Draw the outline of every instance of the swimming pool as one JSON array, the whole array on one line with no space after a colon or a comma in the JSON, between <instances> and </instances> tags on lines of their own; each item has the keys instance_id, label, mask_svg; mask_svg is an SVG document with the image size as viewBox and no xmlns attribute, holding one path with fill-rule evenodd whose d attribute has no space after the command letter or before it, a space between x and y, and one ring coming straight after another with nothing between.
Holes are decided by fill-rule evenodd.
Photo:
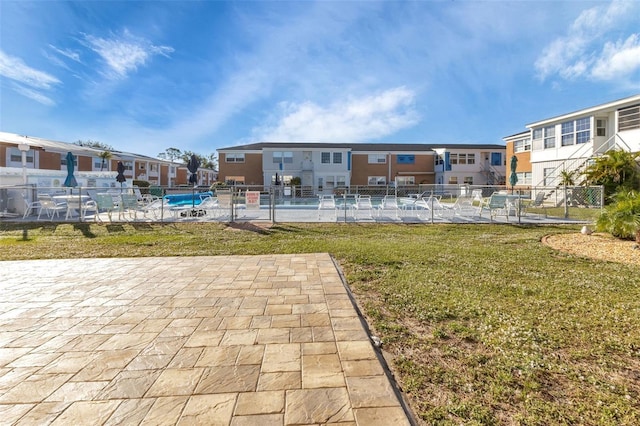
<instances>
[{"instance_id":1,"label":"swimming pool","mask_svg":"<svg viewBox=\"0 0 640 426\"><path fill-rule=\"evenodd\" d=\"M193 194L191 193L165 195L164 198L170 206L176 206L199 205L205 198L213 196L213 193L209 191L210 192L201 192Z\"/></svg>"}]
</instances>

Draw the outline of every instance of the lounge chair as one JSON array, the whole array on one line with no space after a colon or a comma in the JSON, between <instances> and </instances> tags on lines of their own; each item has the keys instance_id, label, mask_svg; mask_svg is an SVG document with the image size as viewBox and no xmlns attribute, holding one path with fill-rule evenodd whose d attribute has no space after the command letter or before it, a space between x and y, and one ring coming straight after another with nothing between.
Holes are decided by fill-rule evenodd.
<instances>
[{"instance_id":1,"label":"lounge chair","mask_svg":"<svg viewBox=\"0 0 640 426\"><path fill-rule=\"evenodd\" d=\"M354 220L363 219L373 219L373 211L374 211L370 195L362 195L357 198L356 203L353 208L353 216Z\"/></svg>"},{"instance_id":2,"label":"lounge chair","mask_svg":"<svg viewBox=\"0 0 640 426\"><path fill-rule=\"evenodd\" d=\"M453 205L454 215L465 217L475 217L478 213L478 209L474 206L473 202L473 198L469 197L458 197Z\"/></svg>"},{"instance_id":3,"label":"lounge chair","mask_svg":"<svg viewBox=\"0 0 640 426\"><path fill-rule=\"evenodd\" d=\"M319 195L318 218L319 221L328 214L330 219L336 222L337 218L337 212L335 199L333 195Z\"/></svg>"},{"instance_id":4,"label":"lounge chair","mask_svg":"<svg viewBox=\"0 0 640 426\"><path fill-rule=\"evenodd\" d=\"M377 214L378 218L387 217L396 220L400 219L401 212L396 195L385 195L382 200L380 204L377 209Z\"/></svg>"},{"instance_id":5,"label":"lounge chair","mask_svg":"<svg viewBox=\"0 0 640 426\"><path fill-rule=\"evenodd\" d=\"M416 201L414 205L418 218L423 220L431 218L431 216L439 218L453 217L455 213L453 209L441 203L437 196L430 196L426 198L421 198Z\"/></svg>"}]
</instances>

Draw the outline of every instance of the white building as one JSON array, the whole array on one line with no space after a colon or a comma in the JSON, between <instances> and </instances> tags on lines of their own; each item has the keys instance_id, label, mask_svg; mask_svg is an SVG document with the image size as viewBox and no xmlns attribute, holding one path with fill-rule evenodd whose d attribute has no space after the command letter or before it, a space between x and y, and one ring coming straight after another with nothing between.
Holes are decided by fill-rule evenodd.
<instances>
[{"instance_id":1,"label":"white building","mask_svg":"<svg viewBox=\"0 0 640 426\"><path fill-rule=\"evenodd\" d=\"M640 94L622 99L531 123L525 126L531 131L531 149L530 160L533 186L557 186L562 171L575 172L576 178L590 164L594 157L613 149L635 152L640 150Z\"/></svg>"}]
</instances>

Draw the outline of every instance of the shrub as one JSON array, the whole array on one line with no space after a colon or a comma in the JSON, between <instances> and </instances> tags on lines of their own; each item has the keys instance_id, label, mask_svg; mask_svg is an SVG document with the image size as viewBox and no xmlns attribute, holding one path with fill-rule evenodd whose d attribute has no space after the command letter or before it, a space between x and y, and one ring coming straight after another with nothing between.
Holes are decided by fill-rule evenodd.
<instances>
[{"instance_id":1,"label":"shrub","mask_svg":"<svg viewBox=\"0 0 640 426\"><path fill-rule=\"evenodd\" d=\"M596 226L596 230L607 232L618 238L625 239L631 239L636 238L640 243L640 192L633 190L619 190L612 198L614 202L607 206L602 214L597 221Z\"/></svg>"}]
</instances>

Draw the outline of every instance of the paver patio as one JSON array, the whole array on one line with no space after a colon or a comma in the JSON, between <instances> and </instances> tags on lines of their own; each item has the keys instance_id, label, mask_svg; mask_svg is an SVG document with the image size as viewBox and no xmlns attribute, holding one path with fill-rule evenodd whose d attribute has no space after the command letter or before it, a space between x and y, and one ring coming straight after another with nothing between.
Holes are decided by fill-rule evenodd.
<instances>
[{"instance_id":1,"label":"paver patio","mask_svg":"<svg viewBox=\"0 0 640 426\"><path fill-rule=\"evenodd\" d=\"M0 420L4 424L81 424L294 425L319 424L366 425L401 425L410 423L355 310L337 268L328 254L292 255L50 260L0 262L0 285L3 297L0 303Z\"/></svg>"}]
</instances>

